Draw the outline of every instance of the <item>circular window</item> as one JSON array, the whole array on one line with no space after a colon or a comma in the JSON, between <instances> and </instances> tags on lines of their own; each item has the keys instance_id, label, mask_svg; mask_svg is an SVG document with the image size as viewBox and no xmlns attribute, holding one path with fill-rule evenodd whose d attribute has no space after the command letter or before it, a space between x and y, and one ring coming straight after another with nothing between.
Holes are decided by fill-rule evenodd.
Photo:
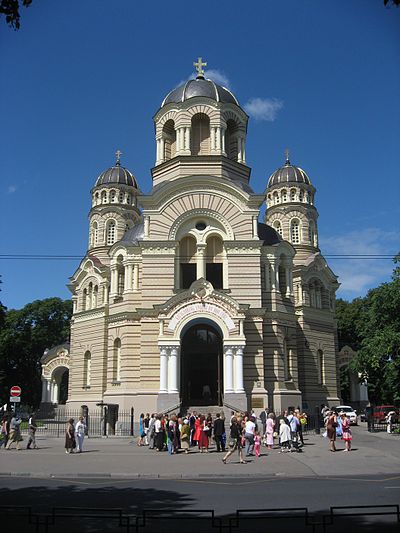
<instances>
[{"instance_id":1,"label":"circular window","mask_svg":"<svg viewBox=\"0 0 400 533\"><path fill-rule=\"evenodd\" d=\"M195 226L197 230L201 231L205 230L206 226L207 225L203 222L199 222L195 224L197 225Z\"/></svg>"}]
</instances>

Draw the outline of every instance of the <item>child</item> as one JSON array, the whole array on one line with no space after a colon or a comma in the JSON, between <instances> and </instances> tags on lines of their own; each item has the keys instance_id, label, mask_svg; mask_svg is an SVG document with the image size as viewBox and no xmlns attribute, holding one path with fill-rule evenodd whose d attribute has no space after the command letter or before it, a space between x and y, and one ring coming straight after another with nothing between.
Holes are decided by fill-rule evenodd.
<instances>
[{"instance_id":1,"label":"child","mask_svg":"<svg viewBox=\"0 0 400 533\"><path fill-rule=\"evenodd\" d=\"M260 457L261 439L261 437L259 431L257 431L255 432L254 441L254 449L256 457Z\"/></svg>"},{"instance_id":2,"label":"child","mask_svg":"<svg viewBox=\"0 0 400 533\"><path fill-rule=\"evenodd\" d=\"M279 453L284 453L285 450L291 451L291 440L290 427L287 425L283 419L281 419L280 422L279 434L279 438L281 449Z\"/></svg>"}]
</instances>

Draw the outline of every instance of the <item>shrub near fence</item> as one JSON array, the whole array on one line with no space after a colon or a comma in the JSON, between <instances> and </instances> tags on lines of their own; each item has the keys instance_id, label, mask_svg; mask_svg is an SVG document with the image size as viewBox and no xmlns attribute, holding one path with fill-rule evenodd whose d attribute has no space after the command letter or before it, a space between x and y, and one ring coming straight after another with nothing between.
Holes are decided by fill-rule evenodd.
<instances>
[{"instance_id":1,"label":"shrub near fence","mask_svg":"<svg viewBox=\"0 0 400 533\"><path fill-rule=\"evenodd\" d=\"M133 410L122 411L118 411L118 415L116 420L110 420L107 416L107 411L104 409L89 410L85 422L87 426L87 435L90 437L113 436L129 436L133 435ZM37 428L36 436L56 437L60 437L64 436L67 422L71 417L76 423L82 414L82 410L62 410L57 410L49 415L41 414L36 418Z\"/></svg>"}]
</instances>

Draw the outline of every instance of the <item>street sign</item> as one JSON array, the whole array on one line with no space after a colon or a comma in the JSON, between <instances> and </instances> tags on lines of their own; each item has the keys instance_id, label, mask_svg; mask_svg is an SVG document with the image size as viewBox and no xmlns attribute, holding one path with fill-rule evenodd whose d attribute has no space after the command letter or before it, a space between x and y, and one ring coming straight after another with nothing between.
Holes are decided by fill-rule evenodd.
<instances>
[{"instance_id":1,"label":"street sign","mask_svg":"<svg viewBox=\"0 0 400 533\"><path fill-rule=\"evenodd\" d=\"M11 396L9 401L11 402L9 403L20 403L21 401L21 397Z\"/></svg>"},{"instance_id":2,"label":"street sign","mask_svg":"<svg viewBox=\"0 0 400 533\"><path fill-rule=\"evenodd\" d=\"M21 394L21 388L18 386L12 386L10 390L10 395L13 397L19 397Z\"/></svg>"}]
</instances>

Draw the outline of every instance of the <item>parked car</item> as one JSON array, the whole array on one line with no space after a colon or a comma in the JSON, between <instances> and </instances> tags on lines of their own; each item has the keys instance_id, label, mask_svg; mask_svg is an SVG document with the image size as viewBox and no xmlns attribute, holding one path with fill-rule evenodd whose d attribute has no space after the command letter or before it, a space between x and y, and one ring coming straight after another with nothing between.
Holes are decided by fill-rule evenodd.
<instances>
[{"instance_id":1,"label":"parked car","mask_svg":"<svg viewBox=\"0 0 400 533\"><path fill-rule=\"evenodd\" d=\"M394 417L393 422L397 422L399 417L399 415L398 411L395 406L391 405L382 405L380 406L375 406L372 413L373 421L377 423L385 423L386 421L386 417L389 412L393 411L397 414Z\"/></svg>"},{"instance_id":2,"label":"parked car","mask_svg":"<svg viewBox=\"0 0 400 533\"><path fill-rule=\"evenodd\" d=\"M340 406L332 407L332 409L337 413L344 412L346 415L350 420L350 424L355 425L359 424L358 423L357 414L355 410L350 406L346 405L338 405Z\"/></svg>"}]
</instances>

